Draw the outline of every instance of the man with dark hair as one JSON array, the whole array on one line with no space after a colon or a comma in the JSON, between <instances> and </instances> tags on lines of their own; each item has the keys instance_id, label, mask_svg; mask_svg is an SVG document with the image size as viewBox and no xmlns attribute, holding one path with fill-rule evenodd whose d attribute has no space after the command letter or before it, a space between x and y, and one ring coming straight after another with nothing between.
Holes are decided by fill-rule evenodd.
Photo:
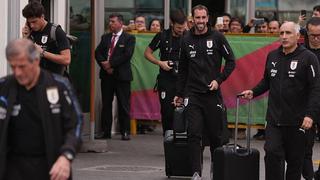
<instances>
[{"instance_id":1,"label":"man with dark hair","mask_svg":"<svg viewBox=\"0 0 320 180\"><path fill-rule=\"evenodd\" d=\"M318 114L319 106L320 89L319 82L320 78L319 63L316 56L304 47L297 44L300 35L299 31L300 27L293 22L287 22L281 25L279 34L281 45L279 48L269 53L266 62L264 74L261 80L253 89L249 90L243 91L244 98L251 99L269 91L268 106L266 117L267 124L266 127L266 139L264 147L265 153L265 174L266 180L300 180L305 154L308 134ZM285 161L286 163L286 174L285 171Z\"/></svg>"},{"instance_id":2,"label":"man with dark hair","mask_svg":"<svg viewBox=\"0 0 320 180\"><path fill-rule=\"evenodd\" d=\"M95 51L95 55L96 61L100 67L100 72L102 101L101 121L105 121L106 125L103 138L111 138L112 118L112 102L115 94L117 96L118 104L118 114L120 126L120 131L122 136L122 140L130 140L130 108L131 82L133 78L132 76L131 65L130 61L134 52L135 44L135 37L123 31L123 15L115 13L109 16L109 25L110 33L105 34L101 37L101 41Z\"/></svg>"},{"instance_id":3,"label":"man with dark hair","mask_svg":"<svg viewBox=\"0 0 320 180\"><path fill-rule=\"evenodd\" d=\"M226 80L235 68L235 57L229 44L223 35L216 30L212 30L208 22L209 17L208 10L204 5L197 5L192 9L192 13L194 21L194 26L184 37L181 43L181 57L179 61L179 71L177 83L177 92L174 98L174 105L178 106L184 103L185 107L185 114L187 125L189 151L192 164L193 180L201 179L201 164L202 138L204 133L207 137L210 144L211 158L212 159L214 150L222 144L220 137L222 133L223 123L222 112L223 114L223 104L220 89L221 84ZM225 67L221 72L222 57L225 59Z\"/></svg>"},{"instance_id":4,"label":"man with dark hair","mask_svg":"<svg viewBox=\"0 0 320 180\"><path fill-rule=\"evenodd\" d=\"M232 17L234 18L231 18L229 26L230 31L228 32L235 33L242 33L244 25L241 19L236 17Z\"/></svg>"},{"instance_id":5,"label":"man with dark hair","mask_svg":"<svg viewBox=\"0 0 320 180\"><path fill-rule=\"evenodd\" d=\"M172 100L176 93L176 85L178 69L178 61L180 57L181 51L181 39L186 29L186 17L182 11L177 10L170 13L171 24L170 28L156 34L146 49L144 53L145 58L150 61L150 62L159 66L159 74L157 78L157 89L159 94L159 98L161 106L162 126L164 135L167 130L173 130L173 117L174 107L172 103ZM158 49L160 49L160 58L159 60L152 54Z\"/></svg>"},{"instance_id":6,"label":"man with dark hair","mask_svg":"<svg viewBox=\"0 0 320 180\"><path fill-rule=\"evenodd\" d=\"M228 13L224 13L222 14L223 20L223 32L229 32L230 31L229 27L231 19L232 18L230 14Z\"/></svg>"},{"instance_id":7,"label":"man with dark hair","mask_svg":"<svg viewBox=\"0 0 320 180\"><path fill-rule=\"evenodd\" d=\"M275 20L271 20L268 25L269 32L272 33L279 33L280 27L281 26L279 21Z\"/></svg>"},{"instance_id":8,"label":"man with dark hair","mask_svg":"<svg viewBox=\"0 0 320 180\"><path fill-rule=\"evenodd\" d=\"M313 18L309 19L306 25L307 34L307 38L305 40L305 44L306 48L310 50L312 52L317 56L319 63L320 61L320 17L311 17ZM306 147L306 151L303 169L302 176L307 180L311 180L314 175L316 180L320 180L320 164L318 169L314 174L313 169L313 163L312 158L314 141L316 128L314 127L313 126L308 134L308 138ZM318 132L317 136L320 137L320 125L318 117L314 123L314 125L317 125ZM320 11L320 5L318 8L319 8Z\"/></svg>"},{"instance_id":9,"label":"man with dark hair","mask_svg":"<svg viewBox=\"0 0 320 180\"><path fill-rule=\"evenodd\" d=\"M320 17L320 5L316 5L315 7L314 5L312 17Z\"/></svg>"},{"instance_id":10,"label":"man with dark hair","mask_svg":"<svg viewBox=\"0 0 320 180\"><path fill-rule=\"evenodd\" d=\"M30 39L35 43L38 51L39 51L41 58L40 66L45 69L51 72L56 73L62 75L66 73L66 68L71 62L70 45L65 32L61 28L60 26L46 21L44 16L45 12L44 8L40 2L36 1L32 1L25 6L22 12L23 15L26 19L26 25L22 31L23 37ZM54 33L56 37L50 37L54 35Z\"/></svg>"},{"instance_id":11,"label":"man with dark hair","mask_svg":"<svg viewBox=\"0 0 320 180\"><path fill-rule=\"evenodd\" d=\"M0 180L43 180L56 179L63 180L72 179L71 174L71 164L81 143L81 129L83 119L81 109L69 82L60 75L49 73L48 71L40 69L39 65L40 61L40 55L32 41L25 39L18 39L8 43L6 50L6 56L12 70L13 74L0 79L0 167Z\"/></svg>"}]
</instances>

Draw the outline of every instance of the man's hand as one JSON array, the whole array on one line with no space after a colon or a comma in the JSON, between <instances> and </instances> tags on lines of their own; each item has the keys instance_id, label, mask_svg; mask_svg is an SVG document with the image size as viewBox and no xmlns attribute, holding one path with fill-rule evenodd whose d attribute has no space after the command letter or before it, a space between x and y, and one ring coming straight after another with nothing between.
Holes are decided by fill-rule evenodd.
<instances>
[{"instance_id":1,"label":"man's hand","mask_svg":"<svg viewBox=\"0 0 320 180\"><path fill-rule=\"evenodd\" d=\"M239 94L243 94L243 98L246 99L252 99L253 97L253 91L251 90L246 90L241 93Z\"/></svg>"},{"instance_id":2,"label":"man's hand","mask_svg":"<svg viewBox=\"0 0 320 180\"><path fill-rule=\"evenodd\" d=\"M217 81L215 80L211 81L211 82L208 86L211 91L216 90L219 88L219 85Z\"/></svg>"},{"instance_id":3,"label":"man's hand","mask_svg":"<svg viewBox=\"0 0 320 180\"><path fill-rule=\"evenodd\" d=\"M181 106L183 103L183 98L181 97L175 96L173 100L173 103L175 107Z\"/></svg>"},{"instance_id":4,"label":"man's hand","mask_svg":"<svg viewBox=\"0 0 320 180\"><path fill-rule=\"evenodd\" d=\"M299 25L303 23L306 19L306 16L304 15L299 15L298 23Z\"/></svg>"},{"instance_id":5,"label":"man's hand","mask_svg":"<svg viewBox=\"0 0 320 180\"><path fill-rule=\"evenodd\" d=\"M311 128L313 124L313 121L310 117L306 116L305 118L304 116L303 124L302 122L301 128L306 129L306 130Z\"/></svg>"},{"instance_id":6,"label":"man's hand","mask_svg":"<svg viewBox=\"0 0 320 180\"><path fill-rule=\"evenodd\" d=\"M113 74L113 68L110 68L106 70L108 74L111 74L109 75Z\"/></svg>"},{"instance_id":7,"label":"man's hand","mask_svg":"<svg viewBox=\"0 0 320 180\"><path fill-rule=\"evenodd\" d=\"M111 68L111 65L109 61L102 61L101 64L104 70L106 70L106 71Z\"/></svg>"},{"instance_id":8,"label":"man's hand","mask_svg":"<svg viewBox=\"0 0 320 180\"><path fill-rule=\"evenodd\" d=\"M71 167L71 163L65 156L61 155L54 164L49 173L50 175L50 180L66 180L70 177Z\"/></svg>"},{"instance_id":9,"label":"man's hand","mask_svg":"<svg viewBox=\"0 0 320 180\"><path fill-rule=\"evenodd\" d=\"M34 45L35 45L38 52L41 53L43 52L43 50L41 46L35 43Z\"/></svg>"},{"instance_id":10,"label":"man's hand","mask_svg":"<svg viewBox=\"0 0 320 180\"><path fill-rule=\"evenodd\" d=\"M168 65L168 61L158 61L158 63L161 68L162 69L166 71L169 71L173 68Z\"/></svg>"}]
</instances>

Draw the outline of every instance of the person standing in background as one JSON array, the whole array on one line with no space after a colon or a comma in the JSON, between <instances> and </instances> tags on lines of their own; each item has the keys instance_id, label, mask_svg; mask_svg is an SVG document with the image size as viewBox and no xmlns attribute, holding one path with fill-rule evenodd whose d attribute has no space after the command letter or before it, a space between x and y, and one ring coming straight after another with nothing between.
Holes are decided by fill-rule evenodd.
<instances>
[{"instance_id":1,"label":"person standing in background","mask_svg":"<svg viewBox=\"0 0 320 180\"><path fill-rule=\"evenodd\" d=\"M104 34L101 38L101 40L95 51L95 55L96 61L100 67L100 71L99 75L101 80L102 108L101 115L101 121L106 121L106 127L102 136L97 138L111 138L112 118L112 105L114 94L117 96L118 104L118 114L120 126L120 131L122 136L121 140L130 140L130 106L131 86L131 82L133 79L130 62L134 52L135 44L135 37L123 31L123 15L115 13L109 16L109 25L110 33Z\"/></svg>"}]
</instances>

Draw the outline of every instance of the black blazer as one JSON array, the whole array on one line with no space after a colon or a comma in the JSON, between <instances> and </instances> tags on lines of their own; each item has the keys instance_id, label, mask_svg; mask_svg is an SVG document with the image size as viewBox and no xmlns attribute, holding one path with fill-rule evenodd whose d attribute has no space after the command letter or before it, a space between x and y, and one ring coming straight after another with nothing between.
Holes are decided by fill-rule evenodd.
<instances>
[{"instance_id":1,"label":"black blazer","mask_svg":"<svg viewBox=\"0 0 320 180\"><path fill-rule=\"evenodd\" d=\"M108 56L109 46L110 48L111 44L112 33L105 34L101 37L101 41L95 51L95 55L96 61L100 67L100 73L99 75L101 79L105 77L112 76L118 80L126 81L130 81L134 78L132 76L131 65L130 61L134 52L135 44L135 36L129 34L123 31L119 38L115 47L114 48L112 56L110 60L111 66L114 70L112 75L108 74L102 67L101 62L107 60Z\"/></svg>"}]
</instances>

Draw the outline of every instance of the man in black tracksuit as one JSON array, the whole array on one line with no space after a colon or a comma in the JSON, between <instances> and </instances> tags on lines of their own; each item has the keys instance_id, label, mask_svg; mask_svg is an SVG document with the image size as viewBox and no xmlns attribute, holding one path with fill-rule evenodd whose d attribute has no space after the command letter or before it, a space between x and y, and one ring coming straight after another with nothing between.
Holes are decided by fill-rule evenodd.
<instances>
[{"instance_id":1,"label":"man in black tracksuit","mask_svg":"<svg viewBox=\"0 0 320 180\"><path fill-rule=\"evenodd\" d=\"M182 11L175 11L170 14L171 24L172 22L171 28L158 33L154 37L149 45L146 49L144 54L146 59L160 67L159 74L157 78L157 89L159 94L159 98L161 106L162 126L163 130L163 134L168 130L173 130L173 118L174 106L171 102L176 94L176 84L178 72L178 61L180 57L181 51L181 47L180 49L183 34L186 28L186 17ZM153 56L153 52L160 48L160 60L158 60Z\"/></svg>"},{"instance_id":2,"label":"man in black tracksuit","mask_svg":"<svg viewBox=\"0 0 320 180\"><path fill-rule=\"evenodd\" d=\"M220 145L220 136L222 132L222 101L219 88L222 82L231 74L235 67L235 57L225 37L219 32L211 29L207 26L208 18L208 11L205 6L199 5L193 8L192 12L195 26L183 37L181 57L179 63L179 72L177 86L177 94L173 101L175 105L181 104L184 98L185 111L185 115L188 126L187 128L188 134L188 141L192 166L192 170L194 174L193 179L200 179L201 171L201 143L203 132L205 132L210 142L211 157L212 157L214 149ZM224 70L221 72L222 57L226 60Z\"/></svg>"},{"instance_id":3,"label":"man in black tracksuit","mask_svg":"<svg viewBox=\"0 0 320 180\"><path fill-rule=\"evenodd\" d=\"M257 86L251 90L247 90L243 92L245 98L250 99L260 95L269 90L269 95L268 108L266 118L267 124L266 128L265 157L265 166L266 180L300 180L305 152L307 137L314 120L316 117L319 106L318 102L320 94L319 81L319 64L315 55L311 52L302 46L297 45L299 37L299 26L292 22L287 22L282 25L280 29L280 41L282 46L268 54L263 78ZM287 164L286 176L284 174L285 160Z\"/></svg>"},{"instance_id":4,"label":"man in black tracksuit","mask_svg":"<svg viewBox=\"0 0 320 180\"><path fill-rule=\"evenodd\" d=\"M307 32L305 38L305 47L315 54L317 57L319 63L320 61L320 35L319 37L320 29L320 17L313 17L307 21L306 28ZM303 168L302 174L305 179L308 180L313 180L313 176L316 180L320 180L320 173L319 168L314 174L313 167L312 155L313 153L314 140L316 133L316 128L312 127L309 132L308 137L306 148L305 158ZM319 132L320 126L319 120L319 116L318 114L316 121L318 122L314 122L314 125L318 125L317 126Z\"/></svg>"},{"instance_id":5,"label":"man in black tracksuit","mask_svg":"<svg viewBox=\"0 0 320 180\"><path fill-rule=\"evenodd\" d=\"M9 43L6 49L6 53L8 62L12 68L13 75L8 76L0 79L0 180L22 180L27 179L40 180L59 179L64 180L71 179L71 164L81 142L81 128L83 119L81 110L78 102L68 80L58 75L54 75L45 70L41 70L39 66L40 62L40 58L35 46L30 40L24 39L18 39Z\"/></svg>"}]
</instances>

